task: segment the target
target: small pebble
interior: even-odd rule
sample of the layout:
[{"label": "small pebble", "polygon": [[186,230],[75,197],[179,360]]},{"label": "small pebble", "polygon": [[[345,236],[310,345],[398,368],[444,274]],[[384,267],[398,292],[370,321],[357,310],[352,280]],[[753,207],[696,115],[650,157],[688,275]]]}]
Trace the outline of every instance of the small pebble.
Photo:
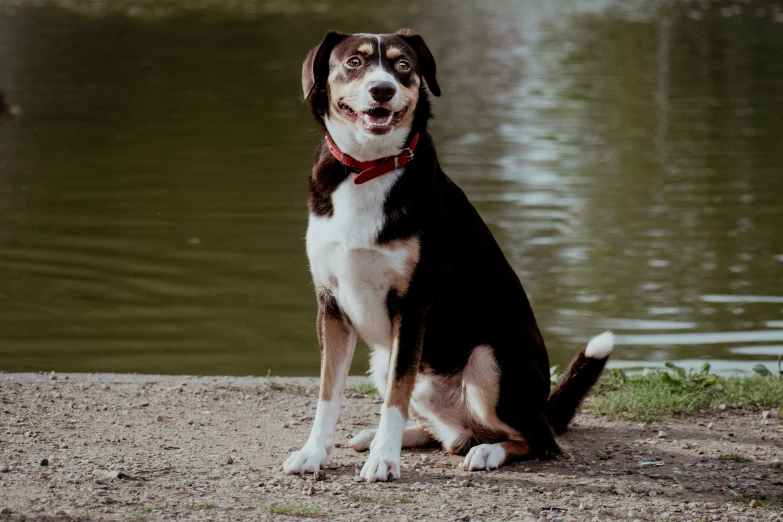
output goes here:
[{"label": "small pebble", "polygon": [[657,496],[657,492],[654,490],[650,490],[648,493],[648,494],[650,497],[654,497]]},{"label": "small pebble", "polygon": [[313,473],[312,477],[312,481],[322,481],[326,479],[326,474],[325,470],[320,470],[318,471]]},{"label": "small pebble", "polygon": [[49,460],[45,458],[40,461],[40,466],[44,466],[44,467],[49,465]]},{"label": "small pebble", "polygon": [[288,428],[290,427],[290,423],[288,422],[284,422],[282,425],[283,428]]},{"label": "small pebble", "polygon": [[668,433],[665,431],[661,430],[660,432],[659,430],[657,437],[660,438],[666,438],[668,437]]},{"label": "small pebble", "polygon": [[229,456],[225,459],[224,463],[228,465],[230,465],[234,463],[233,457]]}]

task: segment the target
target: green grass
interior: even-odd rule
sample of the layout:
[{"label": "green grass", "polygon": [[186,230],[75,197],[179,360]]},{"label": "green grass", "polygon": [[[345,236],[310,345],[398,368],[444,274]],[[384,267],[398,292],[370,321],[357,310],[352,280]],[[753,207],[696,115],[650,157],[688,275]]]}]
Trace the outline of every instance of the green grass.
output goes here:
[{"label": "green grass", "polygon": [[352,499],[359,502],[370,503],[381,505],[391,504],[397,501],[402,502],[408,502],[409,498],[405,495],[360,495],[356,496],[353,496]]},{"label": "green grass", "polygon": [[264,507],[263,509],[270,514],[275,515],[285,515],[312,518],[319,517],[324,515],[323,511],[319,508],[300,505],[280,504],[275,504]]},{"label": "green grass", "polygon": [[149,506],[139,506],[135,512],[126,515],[124,518],[130,522],[141,522],[145,521],[150,518],[152,511],[154,511],[154,508]]},{"label": "green grass", "polygon": [[206,501],[204,502],[200,502],[196,503],[191,506],[191,509],[196,510],[207,510],[212,509],[216,507],[216,504],[212,502]]},{"label": "green grass", "polygon": [[439,491],[435,490],[425,490],[424,493],[426,495],[432,496],[439,495],[440,493]]},{"label": "green grass", "polygon": [[370,396],[374,396],[378,395],[378,391],[374,384],[369,381],[351,385],[347,387],[347,391],[351,393],[356,393]]},{"label": "green grass", "polygon": [[717,458],[720,460],[738,462],[752,462],[752,459],[739,453],[735,452],[727,453],[722,454]]},{"label": "green grass", "polygon": [[618,368],[604,374],[596,387],[594,396],[586,405],[586,410],[613,418],[645,422],[660,420],[677,415],[712,409],[727,403],[743,403],[746,408],[757,410],[783,406],[783,378],[773,376],[723,377],[709,373],[709,365],[705,364],[699,372],[687,372],[667,362],[668,370],[632,375],[627,374]]},{"label": "green grass", "polygon": [[769,497],[761,495],[756,495],[752,496],[743,496],[738,502],[740,507],[749,507],[752,500],[755,500],[760,508],[772,510],[783,510],[783,496],[773,496]]}]

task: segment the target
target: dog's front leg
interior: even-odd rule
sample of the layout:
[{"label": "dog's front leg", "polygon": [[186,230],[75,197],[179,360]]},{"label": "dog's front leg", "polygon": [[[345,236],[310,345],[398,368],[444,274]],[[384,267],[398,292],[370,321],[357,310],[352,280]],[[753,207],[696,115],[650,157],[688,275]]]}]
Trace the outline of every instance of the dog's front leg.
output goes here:
[{"label": "dog's front leg", "polygon": [[321,353],[321,374],[319,398],[312,429],[309,437],[302,449],[291,454],[281,468],[288,474],[300,474],[316,472],[326,464],[329,454],[334,446],[334,432],[340,413],[343,390],[351,362],[356,342],[356,334],[354,328],[344,319],[332,295],[320,295],[317,322],[317,331]]},{"label": "dog's front leg", "polygon": [[420,363],[423,337],[423,312],[411,312],[397,316],[393,324],[395,333],[390,352],[389,370],[384,403],[381,408],[381,420],[369,456],[360,473],[361,477],[368,482],[391,481],[400,477],[402,437],[405,430],[408,417],[408,410],[412,392]]}]

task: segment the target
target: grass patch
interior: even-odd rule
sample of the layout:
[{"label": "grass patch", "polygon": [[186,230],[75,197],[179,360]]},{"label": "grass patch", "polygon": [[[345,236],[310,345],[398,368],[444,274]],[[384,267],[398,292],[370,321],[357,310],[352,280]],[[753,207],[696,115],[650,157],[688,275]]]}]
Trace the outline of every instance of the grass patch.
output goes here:
[{"label": "grass patch", "polygon": [[148,520],[151,516],[151,514],[154,510],[154,508],[149,506],[140,506],[132,513],[126,515],[124,518],[130,522],[142,522]]},{"label": "grass patch", "polygon": [[654,421],[680,414],[692,413],[702,409],[711,409],[727,403],[743,403],[747,409],[765,409],[783,406],[783,377],[755,375],[744,377],[723,377],[709,373],[710,365],[706,363],[699,372],[687,371],[667,362],[668,370],[650,372],[646,374],[630,375],[619,369],[614,369],[604,374],[596,387],[596,393],[586,405],[586,409],[600,415],[642,422]]},{"label": "grass patch", "polygon": [[353,384],[347,387],[347,391],[352,393],[356,393],[371,396],[375,396],[379,394],[377,389],[373,383],[369,381],[361,382],[362,383]]},{"label": "grass patch", "polygon": [[352,499],[359,502],[370,503],[381,505],[390,504],[398,501],[401,502],[408,502],[409,498],[405,495],[360,495],[356,496],[353,496]]},{"label": "grass patch", "polygon": [[769,497],[761,495],[754,495],[752,496],[744,496],[738,501],[739,507],[750,507],[752,501],[756,501],[757,508],[758,507],[771,510],[783,510],[783,496],[773,496]]},{"label": "grass patch", "polygon": [[309,396],[315,394],[318,390],[318,386],[307,386],[297,383],[289,383],[277,381],[277,378],[271,375],[271,370],[269,370],[265,382],[261,387],[257,388],[257,393],[262,393],[266,391],[283,392],[299,396]]},{"label": "grass patch", "polygon": [[275,515],[285,515],[311,518],[320,517],[324,515],[323,511],[319,508],[300,505],[280,504],[275,504],[264,507],[263,509],[270,514]]},{"label": "grass patch", "polygon": [[439,495],[440,493],[439,491],[435,490],[425,490],[424,493],[426,495],[432,496]]},{"label": "grass patch", "polygon": [[752,459],[739,453],[735,452],[726,453],[719,455],[718,459],[720,460],[738,462],[752,462]]},{"label": "grass patch", "polygon": [[200,502],[196,503],[191,506],[191,509],[196,510],[206,510],[213,509],[217,506],[216,505],[215,503],[208,501],[204,501],[206,502]]}]

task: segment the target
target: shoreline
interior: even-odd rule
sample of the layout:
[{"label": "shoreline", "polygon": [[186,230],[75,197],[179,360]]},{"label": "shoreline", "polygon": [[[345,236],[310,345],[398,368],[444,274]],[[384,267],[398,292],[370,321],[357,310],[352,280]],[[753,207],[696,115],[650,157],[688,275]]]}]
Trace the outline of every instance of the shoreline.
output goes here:
[{"label": "shoreline", "polygon": [[619,420],[581,412],[566,435],[557,438],[565,454],[557,459],[521,461],[492,472],[464,472],[457,467],[462,459],[437,449],[403,450],[402,480],[387,484],[367,484],[355,481],[365,456],[341,446],[353,435],[378,423],[379,400],[362,393],[365,377],[350,377],[334,450],[323,481],[284,475],[278,468],[287,455],[307,440],[317,398],[317,378],[250,377],[80,373],[1,373],[0,378],[0,449],[0,520],[318,520],[624,520],[783,520],[783,468],[783,427],[777,417],[762,419],[760,412],[737,409],[703,411],[658,422],[643,423]]}]

